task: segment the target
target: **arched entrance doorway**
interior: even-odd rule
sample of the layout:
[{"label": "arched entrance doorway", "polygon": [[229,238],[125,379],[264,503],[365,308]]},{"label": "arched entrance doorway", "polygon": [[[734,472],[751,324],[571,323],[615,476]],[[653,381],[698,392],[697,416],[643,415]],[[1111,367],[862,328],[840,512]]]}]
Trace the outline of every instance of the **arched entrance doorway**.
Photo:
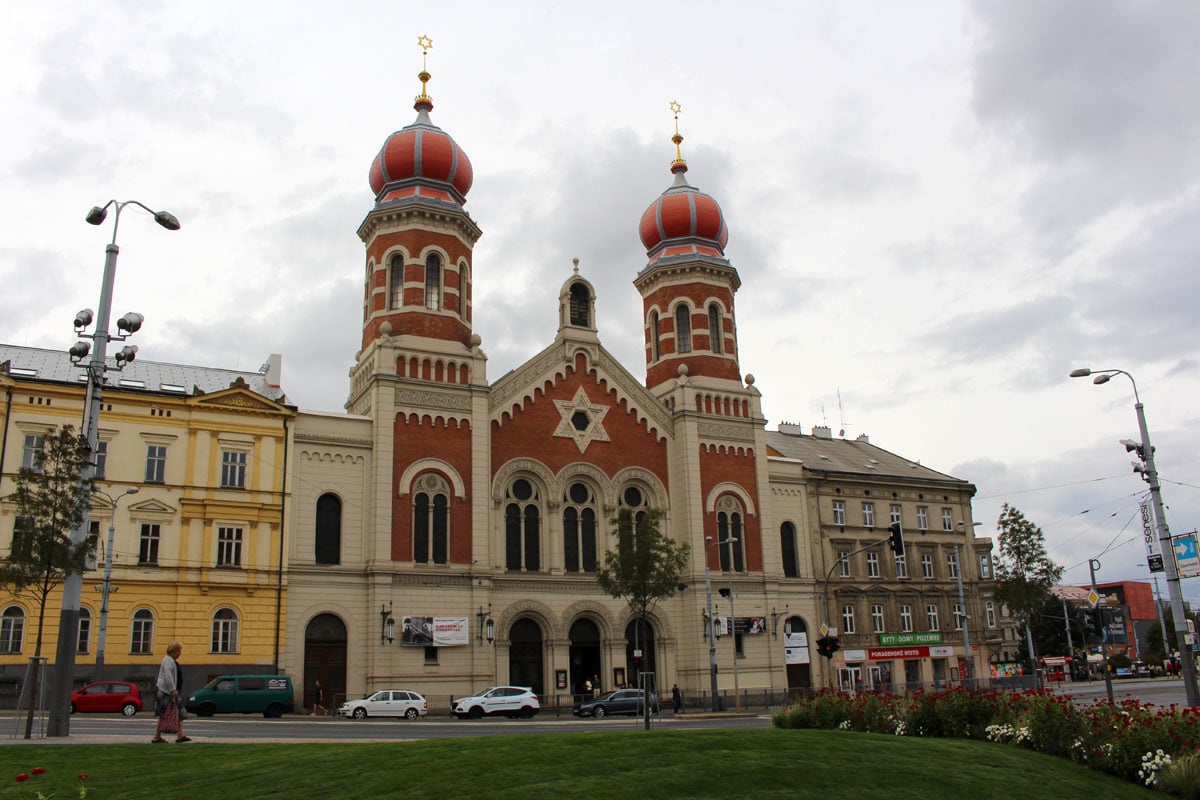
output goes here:
[{"label": "arched entrance doorway", "polygon": [[805,623],[800,617],[792,616],[785,621],[785,650],[787,685],[789,689],[806,689],[812,686],[810,653],[815,652],[815,647],[810,647]]},{"label": "arched entrance doorway", "polygon": [[333,712],[346,696],[346,668],[347,634],[345,625],[339,617],[328,613],[317,615],[306,625],[305,636],[303,680],[303,703],[305,708],[313,707],[315,682],[319,679],[325,690],[325,707]]},{"label": "arched entrance doorway", "polygon": [[570,670],[569,681],[570,689],[573,694],[583,694],[585,682],[601,674],[602,666],[601,659],[600,632],[596,624],[591,619],[579,619],[572,624],[569,634],[570,644]]},{"label": "arched entrance doorway", "polygon": [[640,623],[635,619],[630,622],[625,631],[626,645],[626,683],[632,686],[657,691],[657,682],[647,687],[643,687],[639,675],[645,673],[650,681],[657,673],[654,630],[649,620]]},{"label": "arched entrance doorway", "polygon": [[528,619],[520,619],[514,623],[509,632],[510,647],[509,652],[509,666],[510,684],[520,686],[527,686],[540,696],[544,694],[543,669],[543,641],[541,629],[536,623]]}]

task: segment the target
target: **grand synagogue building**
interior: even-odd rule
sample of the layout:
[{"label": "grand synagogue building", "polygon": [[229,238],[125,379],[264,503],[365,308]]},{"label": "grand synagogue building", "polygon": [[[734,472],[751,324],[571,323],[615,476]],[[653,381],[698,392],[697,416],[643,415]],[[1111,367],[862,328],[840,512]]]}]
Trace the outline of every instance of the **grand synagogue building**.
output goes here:
[{"label": "grand synagogue building", "polygon": [[[688,183],[678,132],[666,187],[636,221],[647,259],[632,278],[643,300],[644,378],[616,361],[600,342],[594,287],[576,266],[558,292],[558,332],[543,350],[492,384],[472,320],[473,248],[482,232],[465,208],[474,173],[468,155],[433,120],[424,71],[414,122],[387,137],[368,170],[373,202],[357,232],[365,247],[361,349],[351,370],[346,415],[295,410],[278,389],[278,360],[265,389],[239,375],[228,387],[173,386],[177,423],[155,416],[152,424],[179,430],[143,432],[158,384],[123,380],[111,392],[119,411],[106,422],[110,470],[98,485],[117,497],[126,485],[140,486],[139,502],[111,509],[119,551],[138,554],[146,523],[154,523],[154,561],[118,560],[114,578],[127,583],[109,622],[109,671],[144,678],[171,639],[183,639],[194,675],[280,669],[309,689],[317,678],[337,696],[400,686],[436,695],[458,695],[493,682],[532,686],[543,698],[577,691],[588,679],[606,688],[649,675],[660,688],[676,683],[696,701],[712,687],[707,615],[715,615],[718,692],[871,684],[892,687],[958,678],[968,661],[975,677],[1007,656],[991,579],[991,540],[973,536],[970,485],[870,444],[788,424],[768,431],[753,377],[742,372],[735,308],[740,275],[724,254],[728,232],[718,201]],[[626,604],[600,591],[594,571],[613,542],[610,521],[622,507],[662,509],[664,533],[690,547],[691,559],[675,596],[656,605],[639,631]],[[54,380],[20,365],[28,349],[10,347],[0,380],[10,399],[2,418],[6,437],[49,428],[49,394],[62,410],[82,403],[77,375]],[[11,676],[30,655],[34,609],[25,599],[0,597],[0,666]],[[14,447],[1,467],[0,532],[13,530]],[[166,463],[173,480],[141,481],[141,458],[146,442]],[[842,649],[828,662],[812,646],[824,624],[838,633]],[[224,450],[233,448],[251,485],[225,486]],[[903,558],[887,549],[887,526],[900,520],[908,543]],[[247,531],[246,554],[229,550],[230,530]],[[81,631],[80,680],[90,669]],[[192,414],[213,431],[198,437]],[[171,463],[203,457],[206,468]]]}]

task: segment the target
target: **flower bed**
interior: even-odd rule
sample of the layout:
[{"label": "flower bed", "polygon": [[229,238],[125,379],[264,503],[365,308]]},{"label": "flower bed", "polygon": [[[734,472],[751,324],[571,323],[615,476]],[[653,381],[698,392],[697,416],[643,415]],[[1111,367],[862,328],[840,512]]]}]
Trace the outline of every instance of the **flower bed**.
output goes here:
[{"label": "flower bed", "polygon": [[830,690],[803,699],[773,715],[774,727],[836,729],[914,736],[969,738],[1024,747],[1062,757],[1120,777],[1190,797],[1185,780],[1176,780],[1183,764],[1191,764],[1200,746],[1200,709],[1152,705],[1131,699],[1117,704],[1076,705],[1071,699],[1045,691],[1022,692],[972,691],[957,687],[902,695],[871,693],[847,694]]}]

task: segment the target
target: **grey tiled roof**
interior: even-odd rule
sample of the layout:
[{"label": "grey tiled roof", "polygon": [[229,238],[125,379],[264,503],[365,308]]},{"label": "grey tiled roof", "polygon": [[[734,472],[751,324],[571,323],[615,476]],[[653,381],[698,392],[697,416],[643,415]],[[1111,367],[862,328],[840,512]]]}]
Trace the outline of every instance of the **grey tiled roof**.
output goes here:
[{"label": "grey tiled roof", "polygon": [[970,487],[969,482],[926,467],[871,444],[864,438],[852,440],[779,431],[766,431],[766,440],[769,447],[782,457],[799,460],[810,470],[858,474],[858,475],[948,482]]},{"label": "grey tiled roof", "polygon": [[[266,373],[175,364],[136,359],[121,371],[110,370],[106,374],[106,386],[128,391],[185,396],[210,393],[227,389],[240,377],[244,380],[249,390],[280,403],[287,403],[287,398],[281,387],[268,385]],[[33,380],[82,385],[84,370],[72,363],[66,351],[60,351],[0,344],[0,365],[8,363],[8,375],[15,380]],[[109,366],[116,364],[110,357]]]}]

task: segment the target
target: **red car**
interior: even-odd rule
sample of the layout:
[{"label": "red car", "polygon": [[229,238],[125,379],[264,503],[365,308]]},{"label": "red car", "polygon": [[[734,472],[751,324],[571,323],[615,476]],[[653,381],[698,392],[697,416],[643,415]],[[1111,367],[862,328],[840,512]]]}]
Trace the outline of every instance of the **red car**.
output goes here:
[{"label": "red car", "polygon": [[126,716],[132,716],[143,708],[140,692],[136,684],[124,682],[97,682],[85,686],[71,694],[71,712],[120,712]]}]

